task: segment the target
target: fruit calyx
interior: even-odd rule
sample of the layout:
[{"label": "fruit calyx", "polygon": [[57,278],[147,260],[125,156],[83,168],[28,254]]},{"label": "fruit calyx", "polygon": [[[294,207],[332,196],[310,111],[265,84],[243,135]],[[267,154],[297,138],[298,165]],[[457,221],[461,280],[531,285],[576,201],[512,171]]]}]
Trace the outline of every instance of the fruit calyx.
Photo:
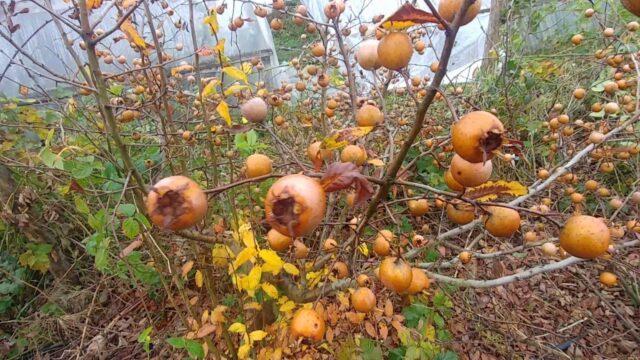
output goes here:
[{"label": "fruit calyx", "polygon": [[183,192],[189,185],[185,184],[175,190],[167,187],[154,187],[150,190],[158,195],[157,206],[150,215],[162,215],[163,219],[162,228],[169,228],[172,223],[182,215],[191,211],[191,206],[185,199]]},{"label": "fruit calyx", "polygon": [[273,209],[270,221],[273,221],[287,228],[291,234],[294,234],[293,227],[295,227],[300,221],[299,215],[305,210],[303,204],[295,200],[295,195],[291,194],[289,190],[286,187],[280,194],[276,195],[276,199],[273,203]]},{"label": "fruit calyx", "polygon": [[480,146],[483,152],[483,163],[487,161],[490,157],[489,154],[502,146],[504,140],[503,136],[503,132],[499,129],[495,128],[488,131],[483,138],[480,139]]}]

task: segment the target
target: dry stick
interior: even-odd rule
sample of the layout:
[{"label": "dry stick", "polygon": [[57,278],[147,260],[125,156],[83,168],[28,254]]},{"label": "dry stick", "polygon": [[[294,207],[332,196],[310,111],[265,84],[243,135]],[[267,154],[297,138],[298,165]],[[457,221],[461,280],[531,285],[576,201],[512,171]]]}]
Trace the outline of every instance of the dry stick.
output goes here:
[{"label": "dry stick", "polygon": [[339,47],[345,66],[347,74],[347,78],[349,87],[349,91],[351,103],[352,118],[355,123],[357,109],[356,106],[357,99],[356,92],[355,81],[353,71],[349,57],[349,54],[344,43],[344,41],[340,32],[338,18],[340,17],[336,17],[333,22],[333,28],[335,32]]},{"label": "dry stick", "polygon": [[417,112],[414,124],[399,152],[393,160],[383,179],[383,182],[375,196],[370,203],[354,235],[347,243],[355,242],[353,249],[353,258],[352,262],[355,263],[358,252],[357,252],[358,238],[368,221],[374,214],[377,210],[377,205],[386,197],[391,186],[394,182],[403,162],[416,138],[419,135],[423,125],[427,111],[432,103],[446,73],[449,60],[454,46],[457,33],[463,17],[474,0],[465,0],[465,1],[455,19],[453,25],[450,30],[445,30],[446,36],[445,42],[440,59],[441,65],[434,77],[430,85],[426,95]]},{"label": "dry stick", "polygon": [[[460,279],[447,276],[427,271],[429,277],[441,282],[463,287],[480,288],[485,288],[505,285],[513,282],[527,279],[539,274],[557,270],[582,262],[589,260],[575,257],[570,257],[560,261],[534,267],[522,272],[490,280]],[[617,245],[615,249],[618,249],[635,246],[640,244],[640,240],[634,240]]]},{"label": "dry stick", "polygon": [[135,198],[139,209],[144,209],[144,204],[142,196],[145,190],[145,183],[140,173],[134,165],[127,148],[119,134],[116,120],[112,109],[109,105],[108,92],[108,87],[105,81],[96,55],[95,48],[96,43],[91,41],[92,32],[90,28],[88,11],[87,9],[86,0],[79,0],[80,16],[80,21],[82,29],[82,37],[87,45],[87,54],[89,63],[89,67],[93,75],[94,84],[97,90],[95,96],[102,115],[107,125],[107,128],[119,151],[127,170],[131,171],[136,183],[137,189]]},{"label": "dry stick", "polygon": [[[154,106],[160,119],[161,129],[163,133],[164,151],[166,154],[170,170],[174,172],[171,149],[170,147],[166,146],[168,141],[170,140],[167,134],[167,129],[172,133],[174,133],[172,110],[167,99],[167,93],[162,90],[161,98],[163,106],[165,110],[166,118],[162,116],[160,109]],[[145,13],[147,20],[150,32],[152,35],[156,51],[157,61],[162,63],[163,56],[162,49],[162,45],[159,40],[153,22],[153,17],[147,1],[143,0]],[[160,75],[160,89],[167,89],[167,80],[164,68],[161,66],[159,71]],[[185,162],[182,157],[179,161],[182,174],[185,175],[187,171]],[[149,81],[148,86],[151,87],[152,85]],[[150,65],[151,61],[148,56],[149,63]],[[153,71],[151,77],[154,77]],[[144,55],[140,58],[144,59]]]}]

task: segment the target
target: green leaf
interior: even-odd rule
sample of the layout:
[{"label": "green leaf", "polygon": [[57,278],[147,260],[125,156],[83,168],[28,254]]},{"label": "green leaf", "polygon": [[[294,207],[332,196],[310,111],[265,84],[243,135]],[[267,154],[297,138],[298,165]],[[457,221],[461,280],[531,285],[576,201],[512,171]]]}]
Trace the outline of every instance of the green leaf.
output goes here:
[{"label": "green leaf", "polygon": [[458,357],[456,353],[451,351],[445,351],[447,352],[437,354],[434,359],[435,360],[458,360]]},{"label": "green leaf", "polygon": [[189,355],[193,358],[200,359],[204,358],[204,350],[202,346],[199,342],[190,339],[186,339],[185,342],[185,346]]},{"label": "green leaf", "polygon": [[[160,283],[160,275],[153,267],[148,265],[142,261],[142,254],[138,251],[134,251],[124,259],[120,259],[116,264],[117,275],[123,279],[127,279],[129,274],[130,269],[134,277],[143,284],[152,287],[157,287]],[[133,282],[134,287],[137,282]]]},{"label": "green leaf", "polygon": [[360,346],[362,353],[361,355],[363,360],[381,360],[383,359],[382,355],[382,351],[377,342],[367,338],[362,338],[360,341]]},{"label": "green leaf", "polygon": [[122,225],[123,233],[130,239],[132,239],[136,237],[140,232],[140,228],[138,223],[135,219],[130,217],[125,220]]},{"label": "green leaf", "polygon": [[406,352],[406,348],[404,347],[399,347],[390,350],[387,355],[389,360],[403,360],[405,357]]},{"label": "green leaf", "polygon": [[403,309],[403,314],[405,317],[407,326],[413,328],[417,328],[419,321],[423,319],[427,320],[433,315],[433,310],[421,303],[415,303]]},{"label": "green leaf", "polygon": [[173,338],[169,338],[166,340],[172,347],[176,348],[181,349],[185,347],[185,339],[181,337],[171,337]]},{"label": "green leaf", "polygon": [[43,163],[48,167],[63,170],[64,168],[64,162],[62,157],[55,154],[47,147],[42,150],[39,156]]},{"label": "green leaf", "polygon": [[56,304],[51,302],[47,302],[42,306],[40,307],[40,311],[45,314],[56,317],[61,316],[65,314],[64,310],[59,306]]},{"label": "green leaf", "polygon": [[152,326],[149,326],[138,335],[137,341],[143,345],[144,350],[148,353],[150,350],[150,345],[151,339],[150,335],[152,330]]},{"label": "green leaf", "polygon": [[97,231],[101,231],[105,228],[107,220],[106,213],[104,209],[102,209],[93,215],[89,215],[88,222],[89,226],[93,229]]},{"label": "green leaf", "polygon": [[49,259],[49,255],[52,249],[52,245],[39,243],[38,244],[30,243],[26,245],[28,250],[21,254],[19,258],[19,262],[22,266],[31,268],[32,269],[44,273],[49,269],[50,263]]},{"label": "green leaf", "polygon": [[74,201],[76,208],[77,211],[82,214],[87,215],[90,213],[89,207],[88,206],[85,200],[78,196],[74,196]]},{"label": "green leaf", "polygon": [[426,252],[425,257],[425,261],[428,262],[433,262],[437,261],[440,255],[439,252],[434,249],[430,249]]},{"label": "green leaf", "polygon": [[146,216],[141,213],[136,213],[134,216],[135,219],[146,227],[149,228],[152,226]]},{"label": "green leaf", "polygon": [[134,215],[136,211],[136,206],[133,204],[120,204],[117,209],[118,213],[125,216],[130,217],[134,216]]},{"label": "green leaf", "polygon": [[110,237],[105,237],[98,245],[96,249],[95,261],[95,265],[97,269],[104,272],[108,267],[108,248],[110,241]]},{"label": "green leaf", "polygon": [[72,176],[77,179],[83,179],[89,177],[92,173],[95,167],[93,162],[86,162],[76,160],[72,161],[65,161],[65,169],[71,172]]},{"label": "green leaf", "polygon": [[437,314],[439,313],[434,313],[433,316],[433,321],[434,325],[438,328],[443,328],[445,324],[444,320],[441,315]]}]

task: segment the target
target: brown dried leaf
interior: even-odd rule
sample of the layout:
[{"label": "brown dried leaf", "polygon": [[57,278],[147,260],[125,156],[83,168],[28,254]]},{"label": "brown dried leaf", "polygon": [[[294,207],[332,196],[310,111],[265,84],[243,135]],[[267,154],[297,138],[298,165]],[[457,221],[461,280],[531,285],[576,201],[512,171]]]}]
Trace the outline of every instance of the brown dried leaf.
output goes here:
[{"label": "brown dried leaf", "polygon": [[320,181],[323,188],[328,192],[332,192],[349,188],[350,187],[355,187],[356,193],[355,205],[357,206],[367,201],[373,195],[373,187],[365,177],[360,172],[359,168],[353,163],[340,163],[336,162],[329,165],[325,174]]},{"label": "brown dried leaf", "polygon": [[384,29],[403,30],[418,24],[433,23],[439,24],[441,22],[433,14],[417,8],[411,4],[407,2],[386,19],[384,21],[381,25]]},{"label": "brown dried leaf", "polygon": [[385,303],[384,310],[384,312],[385,316],[390,317],[392,317],[394,312],[393,305],[390,299],[387,299]]},{"label": "brown dried leaf", "polygon": [[184,264],[183,265],[181,269],[181,274],[184,279],[185,277],[186,279],[187,275],[193,267],[194,266],[194,262],[192,259]]},{"label": "brown dried leaf", "polygon": [[196,338],[202,338],[214,332],[216,328],[216,326],[212,324],[208,323],[206,323],[198,330],[196,334]]},{"label": "brown dried leaf", "polygon": [[373,338],[377,338],[377,333],[373,325],[369,321],[365,321],[364,326],[365,326],[365,330],[369,336],[370,336]]},{"label": "brown dried leaf", "polygon": [[386,340],[388,336],[388,329],[387,325],[383,322],[379,323],[379,329],[380,337],[382,340]]},{"label": "brown dried leaf", "polygon": [[334,332],[332,328],[330,327],[328,327],[325,334],[325,337],[328,343],[331,344],[333,343],[334,336]]}]

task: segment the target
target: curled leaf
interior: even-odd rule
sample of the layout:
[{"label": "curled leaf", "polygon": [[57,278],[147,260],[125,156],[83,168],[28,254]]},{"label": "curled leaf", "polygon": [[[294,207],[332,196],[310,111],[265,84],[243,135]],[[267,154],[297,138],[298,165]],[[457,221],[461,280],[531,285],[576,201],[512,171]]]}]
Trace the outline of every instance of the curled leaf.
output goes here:
[{"label": "curled leaf", "polygon": [[373,187],[369,181],[360,172],[359,168],[354,163],[333,163],[329,165],[325,174],[320,181],[323,188],[328,192],[332,192],[349,188],[354,187],[356,191],[356,196],[354,204],[357,206],[367,201],[373,195]]},{"label": "curled leaf", "polygon": [[498,198],[498,196],[502,195],[521,196],[527,194],[528,190],[527,187],[516,181],[509,182],[500,180],[495,182],[489,181],[466,192],[465,195],[467,198],[479,201],[489,201]]},{"label": "curled leaf", "polygon": [[430,13],[415,7],[410,3],[408,2],[403,5],[390,16],[383,20],[381,26],[386,29],[403,30],[415,25],[429,23],[440,23],[436,16]]}]

